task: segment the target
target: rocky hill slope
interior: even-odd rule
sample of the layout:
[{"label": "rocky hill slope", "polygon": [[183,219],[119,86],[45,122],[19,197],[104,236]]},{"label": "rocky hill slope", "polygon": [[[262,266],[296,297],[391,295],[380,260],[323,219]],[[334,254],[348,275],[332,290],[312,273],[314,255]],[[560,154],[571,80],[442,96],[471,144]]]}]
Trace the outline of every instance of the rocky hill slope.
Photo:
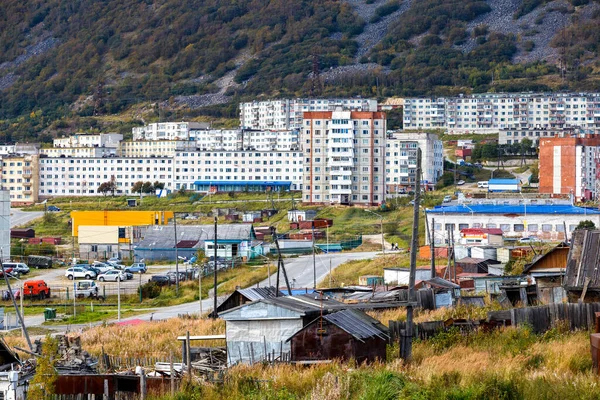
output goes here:
[{"label": "rocky hill slope", "polygon": [[153,103],[161,109],[181,110],[178,116],[201,112],[234,115],[237,100],[259,96],[344,95],[375,96],[449,94],[470,91],[563,90],[600,90],[598,48],[600,41],[600,4],[593,0],[300,0],[292,3],[281,0],[114,0],[65,2],[58,0],[5,1],[0,4],[0,127],[5,141],[36,138],[40,131],[51,133],[65,124],[63,118],[118,114],[138,103]]}]

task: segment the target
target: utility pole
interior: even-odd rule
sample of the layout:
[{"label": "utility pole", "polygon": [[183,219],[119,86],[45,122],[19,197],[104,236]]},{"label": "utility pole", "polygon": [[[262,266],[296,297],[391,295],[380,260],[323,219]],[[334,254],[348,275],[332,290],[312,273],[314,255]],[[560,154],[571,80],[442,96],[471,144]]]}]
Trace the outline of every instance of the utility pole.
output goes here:
[{"label": "utility pole", "polygon": [[409,293],[408,297],[407,314],[406,327],[404,336],[402,337],[403,341],[401,345],[401,351],[404,359],[409,363],[412,358],[412,344],[414,328],[414,312],[413,307],[415,300],[415,290],[414,290],[416,274],[416,262],[418,246],[419,209],[421,186],[421,149],[417,149],[417,160],[416,177],[414,185],[414,197],[413,216],[412,237],[410,253]]},{"label": "utility pole", "polygon": [[[435,224],[435,220],[433,217],[431,227],[428,231],[430,244],[431,262],[431,274],[432,278],[436,277],[435,253],[435,244],[434,240]],[[429,227],[429,226],[426,221],[426,226]]]},{"label": "utility pole", "polygon": [[213,314],[213,319],[217,319],[217,257],[218,253],[217,240],[218,217],[216,215],[214,218],[214,275],[214,298],[213,311],[212,316]]},{"label": "utility pole", "polygon": [[[11,299],[17,315],[20,323],[23,335],[27,342],[30,351],[33,351],[33,349],[21,312],[20,312],[13,294],[10,284],[9,279],[4,268],[3,260],[0,259],[0,265],[5,281],[7,285],[8,292]],[[20,295],[22,300],[24,295],[23,290]]]},{"label": "utility pole", "polygon": [[118,321],[121,321],[121,274],[120,272],[118,278],[117,276],[118,295],[118,315],[117,317]]},{"label": "utility pole", "polygon": [[176,285],[176,296],[180,295],[179,294],[179,267],[178,246],[178,238],[177,233],[176,212],[174,212],[173,215],[174,226],[175,246],[175,255],[176,267],[175,265],[176,271],[176,277],[175,281]]},{"label": "utility pole", "polygon": [[316,289],[316,263],[315,244],[315,235],[314,224],[313,222],[312,233],[312,246],[313,266],[313,289]]}]

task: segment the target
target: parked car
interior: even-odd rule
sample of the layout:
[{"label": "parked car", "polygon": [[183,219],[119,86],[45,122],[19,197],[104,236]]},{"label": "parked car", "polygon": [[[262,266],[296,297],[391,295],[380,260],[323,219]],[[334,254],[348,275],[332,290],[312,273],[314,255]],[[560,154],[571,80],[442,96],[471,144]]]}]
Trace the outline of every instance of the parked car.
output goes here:
[{"label": "parked car", "polygon": [[121,271],[115,269],[111,269],[113,270],[110,270],[100,274],[97,279],[102,282],[107,281],[111,281],[115,282],[118,280],[123,281],[127,279],[126,275]]},{"label": "parked car", "polygon": [[94,261],[92,265],[92,267],[97,269],[101,272],[99,273],[104,273],[110,270],[114,269],[114,267],[108,264],[102,262],[96,261]]},{"label": "parked car", "polygon": [[120,258],[116,257],[112,257],[107,260],[107,263],[114,264],[121,264],[122,262],[122,260]]},{"label": "parked car", "polygon": [[[23,283],[23,291],[25,298],[37,298],[41,300],[45,298],[50,298],[51,295],[51,291],[45,281],[41,280],[30,280]],[[20,290],[16,296],[20,297]]]},{"label": "parked car", "polygon": [[530,237],[526,237],[519,239],[520,244],[521,243],[535,243],[540,242],[540,239],[534,236],[528,236]]},{"label": "parked car", "polygon": [[[173,271],[171,271],[166,274],[169,279],[171,284],[175,284],[177,280],[176,277],[177,277],[177,273]],[[186,280],[186,276],[185,272],[179,272],[179,282],[185,281]]]},{"label": "parked car", "polygon": [[31,268],[52,268],[52,259],[51,257],[41,256],[29,255],[27,261],[27,265]]},{"label": "parked car", "polygon": [[452,201],[452,196],[448,195],[445,195],[443,199],[443,203],[448,203]]},{"label": "parked car", "polygon": [[170,280],[168,276],[164,275],[153,275],[149,281],[149,282],[153,282],[157,284],[159,286],[166,286],[170,284]]},{"label": "parked car", "polygon": [[465,181],[463,180],[459,180],[457,183],[457,185],[464,185],[465,183]]},{"label": "parked car", "polygon": [[96,276],[103,272],[98,268],[94,266],[87,264],[82,264],[84,265],[79,265],[81,266],[89,271],[93,272],[97,275]]},{"label": "parked car", "polygon": [[47,207],[47,211],[56,212],[60,211],[60,208],[56,206],[52,205],[51,205]]},{"label": "parked car", "polygon": [[18,276],[18,273],[16,273],[16,270],[13,274],[13,268],[11,267],[6,268],[6,267],[2,270],[1,268],[0,271],[0,277],[4,278],[4,272],[9,276]]},{"label": "parked car", "polygon": [[122,272],[125,276],[127,280],[129,280],[133,279],[134,275],[133,273],[126,271],[122,271]]},{"label": "parked car", "polygon": [[8,262],[3,264],[5,269],[8,268],[13,268],[13,271],[17,272],[19,274],[26,274],[30,272],[29,268],[26,264],[17,262]]},{"label": "parked car", "polygon": [[94,281],[90,280],[83,280],[78,282],[75,291],[75,296],[78,298],[90,297],[91,298],[103,298],[99,294],[99,288]]},{"label": "parked car", "polygon": [[81,266],[77,266],[69,268],[65,271],[65,275],[68,279],[72,280],[78,278],[84,278],[88,280],[96,277],[97,276],[95,272],[87,269]]},{"label": "parked car", "polygon": [[130,266],[125,268],[126,273],[127,272],[136,273],[145,273],[147,272],[147,268],[145,263],[134,263]]}]

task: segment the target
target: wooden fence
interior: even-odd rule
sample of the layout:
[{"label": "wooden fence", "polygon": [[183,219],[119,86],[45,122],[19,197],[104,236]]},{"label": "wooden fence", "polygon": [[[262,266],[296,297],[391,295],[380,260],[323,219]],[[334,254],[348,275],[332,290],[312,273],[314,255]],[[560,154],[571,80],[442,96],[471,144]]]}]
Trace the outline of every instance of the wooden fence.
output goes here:
[{"label": "wooden fence", "polygon": [[[425,340],[451,328],[457,328],[463,332],[473,331],[483,327],[511,325],[516,327],[523,326],[530,326],[535,333],[543,333],[555,327],[561,323],[568,324],[569,330],[591,329],[595,327],[595,313],[600,311],[600,303],[555,303],[547,305],[489,312],[487,319],[482,321],[472,320],[431,321],[415,324],[413,337]],[[390,344],[401,340],[405,333],[406,321],[389,321]]]},{"label": "wooden fence", "polygon": [[[100,359],[100,365],[101,369],[105,370],[131,369],[137,366],[146,367],[154,367],[156,363],[162,363],[169,362],[169,357],[124,357],[108,355],[104,354]],[[181,358],[173,357],[173,363],[177,364],[182,362]]]}]

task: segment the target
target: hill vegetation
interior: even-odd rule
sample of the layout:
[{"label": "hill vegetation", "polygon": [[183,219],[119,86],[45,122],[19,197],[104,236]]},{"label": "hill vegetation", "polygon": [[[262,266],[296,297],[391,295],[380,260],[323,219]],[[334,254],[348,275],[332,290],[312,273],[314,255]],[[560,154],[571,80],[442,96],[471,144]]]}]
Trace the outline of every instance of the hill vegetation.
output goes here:
[{"label": "hill vegetation", "polygon": [[[561,89],[598,90],[598,53],[600,12],[595,0],[548,1],[544,0],[522,0],[511,15],[518,27],[496,27],[498,2],[479,0],[365,0],[325,1],[297,0],[293,6],[282,0],[219,1],[215,0],[117,0],[64,2],[57,0],[4,1],[0,5],[0,141],[37,140],[48,142],[56,133],[84,129],[110,129],[124,132],[141,123],[170,118],[222,117],[235,118],[237,101],[263,96],[275,97],[316,95],[333,96],[375,96],[449,94],[473,91],[504,91]],[[311,81],[314,66],[323,73],[320,81]],[[564,25],[552,23],[551,17],[565,21]]]}]

